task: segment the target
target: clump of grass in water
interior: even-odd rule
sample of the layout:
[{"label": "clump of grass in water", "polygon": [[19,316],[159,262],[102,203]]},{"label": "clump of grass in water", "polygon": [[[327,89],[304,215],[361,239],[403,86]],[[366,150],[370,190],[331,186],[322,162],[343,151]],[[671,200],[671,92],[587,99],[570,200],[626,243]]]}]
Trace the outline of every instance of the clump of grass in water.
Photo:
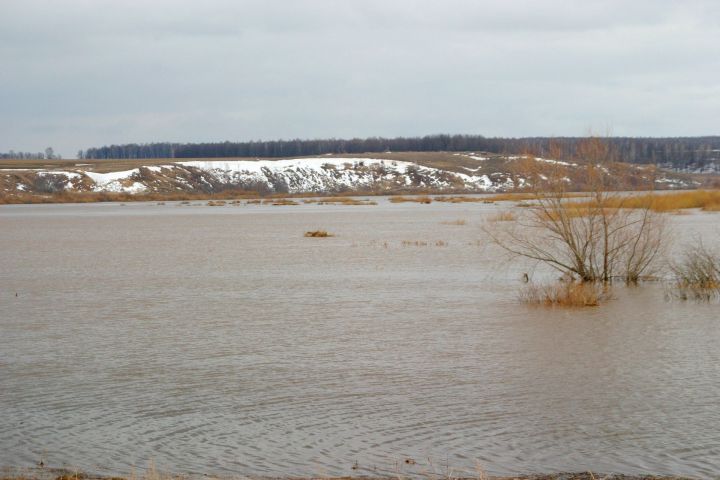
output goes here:
[{"label": "clump of grass in water", "polygon": [[299,205],[299,203],[293,200],[285,198],[281,198],[277,199],[266,200],[262,203],[266,204],[270,204],[276,206],[297,205]]},{"label": "clump of grass in water", "polygon": [[478,197],[456,196],[439,196],[434,198],[435,201],[449,203],[477,203],[484,202],[482,203],[488,202],[488,198]]},{"label": "clump of grass in water", "polygon": [[514,221],[518,218],[516,216],[513,212],[507,211],[503,211],[505,212],[500,212],[489,217],[487,221],[493,222],[497,222]]},{"label": "clump of grass in water", "polygon": [[446,221],[440,222],[444,225],[464,226],[467,223],[465,219],[458,219],[456,220],[450,221]]},{"label": "clump of grass in water", "polygon": [[572,282],[557,282],[552,284],[540,285],[530,285],[520,292],[520,298],[524,303],[549,306],[570,307],[593,307],[610,298],[610,293],[607,287],[598,283],[586,282]]},{"label": "clump of grass in water", "polygon": [[305,232],[304,236],[310,238],[322,238],[333,237],[334,235],[324,230],[317,230],[315,231],[309,231]]},{"label": "clump of grass in water", "polygon": [[448,246],[448,242],[443,240],[439,240],[434,242],[431,242],[419,240],[412,241],[408,240],[403,240],[400,244],[404,247],[408,247],[412,246],[419,247],[425,247],[433,244],[438,247],[443,247]]},{"label": "clump of grass in water", "polygon": [[362,200],[350,197],[326,197],[318,199],[311,199],[303,200],[304,203],[316,203],[319,205],[348,205],[352,206],[361,205],[377,205],[377,202],[366,199]]},{"label": "clump of grass in water", "polygon": [[427,246],[429,242],[425,241],[414,241],[404,240],[400,243],[405,247],[410,246]]},{"label": "clump of grass in water", "polygon": [[393,196],[388,200],[392,203],[401,203],[412,202],[424,204],[428,204],[432,203],[432,198],[425,196],[414,196],[410,197],[400,196]]},{"label": "clump of grass in water", "polygon": [[709,301],[720,297],[720,256],[706,248],[704,244],[700,243],[684,253],[680,261],[671,265],[674,278],[672,295],[683,300],[702,300]]},{"label": "clump of grass in water", "polygon": [[226,205],[226,202],[222,200],[214,201],[210,200],[212,201],[208,201],[207,206],[222,206]]}]

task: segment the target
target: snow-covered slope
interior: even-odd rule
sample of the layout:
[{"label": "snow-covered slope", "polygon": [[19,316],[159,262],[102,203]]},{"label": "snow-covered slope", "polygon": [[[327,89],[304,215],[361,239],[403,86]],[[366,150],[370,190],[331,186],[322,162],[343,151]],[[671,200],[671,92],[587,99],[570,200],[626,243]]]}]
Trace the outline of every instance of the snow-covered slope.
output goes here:
[{"label": "snow-covered slope", "polygon": [[[262,193],[332,193],[357,191],[381,193],[421,191],[465,192],[488,192],[505,191],[526,185],[526,178],[513,172],[513,164],[520,157],[504,157],[494,160],[494,166],[488,164],[488,157],[473,154],[450,154],[450,159],[460,156],[470,159],[470,163],[458,164],[462,159],[437,163],[453,170],[421,165],[414,162],[383,158],[344,158],[328,156],[279,160],[201,160],[142,166],[126,170],[103,173],[92,171],[87,164],[75,164],[65,169],[12,169],[0,170],[0,193],[49,193],[69,191],[144,193],[199,192],[211,193],[229,189],[244,190]],[[579,165],[535,157],[535,161],[547,166],[567,167],[569,176]],[[655,183],[665,188],[686,188],[691,185],[675,184],[676,179],[658,178]],[[639,168],[635,175],[646,175]]]},{"label": "snow-covered slope", "polygon": [[209,192],[232,188],[266,192],[293,193],[313,192],[328,193],[347,191],[390,191],[420,189],[429,189],[486,192],[512,187],[505,179],[492,179],[486,174],[466,174],[418,165],[410,162],[367,158],[337,158],[322,157],[279,160],[223,160],[191,161],[143,167],[108,173],[99,173],[76,168],[65,171],[60,170],[31,172],[38,182],[16,182],[16,188],[26,191],[38,189],[31,188],[25,183],[37,183],[41,190],[64,191],[124,192],[128,193],[199,190]]}]

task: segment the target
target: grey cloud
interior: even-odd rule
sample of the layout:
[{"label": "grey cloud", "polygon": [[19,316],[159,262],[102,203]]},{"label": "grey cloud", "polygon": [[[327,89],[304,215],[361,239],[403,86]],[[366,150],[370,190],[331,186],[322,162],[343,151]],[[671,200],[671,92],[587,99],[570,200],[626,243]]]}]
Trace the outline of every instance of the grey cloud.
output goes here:
[{"label": "grey cloud", "polygon": [[713,1],[519,1],[301,0],[213,1],[3,0],[0,4],[0,66],[0,150],[38,150],[50,144],[67,156],[78,149],[107,143],[369,135],[411,135],[437,132],[480,133],[490,135],[574,135],[610,124],[618,135],[685,135],[714,133],[719,94],[716,80],[720,71],[720,8]]}]

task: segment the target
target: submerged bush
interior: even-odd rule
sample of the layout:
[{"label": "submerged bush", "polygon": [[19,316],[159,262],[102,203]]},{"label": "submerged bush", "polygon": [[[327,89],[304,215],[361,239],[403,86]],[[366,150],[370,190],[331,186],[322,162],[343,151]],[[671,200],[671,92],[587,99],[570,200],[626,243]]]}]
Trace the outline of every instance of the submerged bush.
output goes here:
[{"label": "submerged bush", "polygon": [[552,306],[575,307],[581,307],[598,306],[603,301],[609,298],[609,290],[607,287],[597,283],[581,282],[557,282],[552,284],[538,285],[529,285],[521,292],[520,297],[523,302],[532,304]]},{"label": "submerged bush", "polygon": [[709,300],[720,297],[720,255],[706,248],[701,242],[697,245],[687,250],[678,262],[671,264],[671,268],[674,276],[673,287],[673,295],[681,299]]},{"label": "submerged bush", "polygon": [[334,235],[327,232],[328,231],[322,230],[318,230],[314,231],[311,231],[305,232],[304,236],[306,237],[315,238],[320,238],[333,237]]}]

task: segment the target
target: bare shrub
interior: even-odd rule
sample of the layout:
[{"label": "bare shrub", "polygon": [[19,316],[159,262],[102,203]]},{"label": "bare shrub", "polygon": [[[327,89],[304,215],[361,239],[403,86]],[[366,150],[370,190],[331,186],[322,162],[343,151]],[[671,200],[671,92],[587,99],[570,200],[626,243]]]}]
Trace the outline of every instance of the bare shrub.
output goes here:
[{"label": "bare shrub", "polygon": [[58,175],[43,173],[45,174],[40,174],[35,177],[32,183],[33,190],[39,193],[51,193],[63,192],[67,186],[69,181],[66,175]]}]

